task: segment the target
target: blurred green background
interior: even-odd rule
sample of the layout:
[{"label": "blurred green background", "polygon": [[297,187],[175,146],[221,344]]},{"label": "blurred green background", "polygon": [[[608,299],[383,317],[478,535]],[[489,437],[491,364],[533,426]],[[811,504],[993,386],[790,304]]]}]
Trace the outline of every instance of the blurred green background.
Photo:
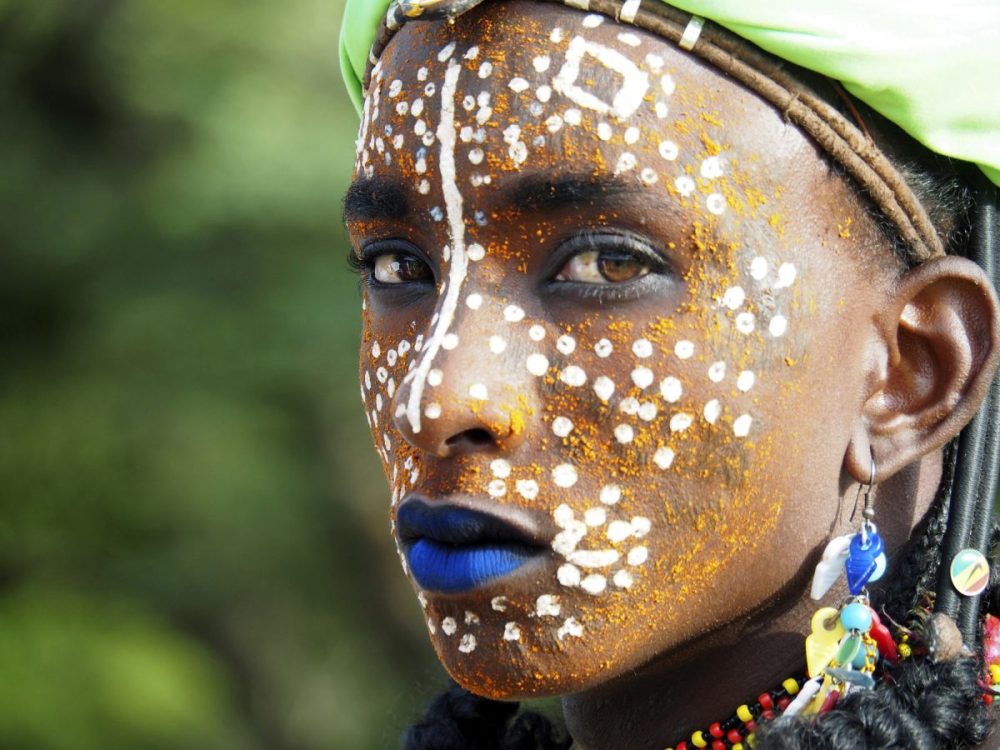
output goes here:
[{"label": "blurred green background", "polygon": [[359,404],[355,370],[359,312],[357,282],[347,269],[339,202],[349,178],[357,120],[340,84],[336,47],[341,2],[172,2],[0,0],[0,192],[0,489],[0,747],[27,750],[388,748],[443,679],[388,537],[387,498]]}]

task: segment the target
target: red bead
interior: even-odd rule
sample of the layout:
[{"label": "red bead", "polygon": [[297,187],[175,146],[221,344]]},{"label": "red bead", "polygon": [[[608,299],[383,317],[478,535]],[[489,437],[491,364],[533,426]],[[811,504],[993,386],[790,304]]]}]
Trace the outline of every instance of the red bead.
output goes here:
[{"label": "red bead", "polygon": [[726,738],[728,742],[734,745],[743,741],[743,735],[736,729],[732,729],[727,733]]},{"label": "red bead", "polygon": [[775,713],[770,710],[765,710],[762,714],[762,718],[769,721],[775,719]]},{"label": "red bead", "polygon": [[745,727],[747,732],[750,733],[756,732],[757,728],[756,721],[745,722]]},{"label": "red bead", "polygon": [[765,711],[772,710],[774,706],[771,697],[768,693],[762,693],[757,699],[760,705]]},{"label": "red bead", "polygon": [[719,722],[715,722],[709,725],[708,730],[709,734],[714,738],[720,738],[724,736],[724,733]]},{"label": "red bead", "polygon": [[711,746],[712,750],[726,750],[726,744],[721,740],[717,739],[713,741]]},{"label": "red bead", "polygon": [[676,745],[675,750],[688,750],[688,745],[687,741],[683,740]]},{"label": "red bead", "polygon": [[840,695],[839,691],[833,690],[828,694],[819,710],[818,714],[823,714],[831,710],[836,704],[839,699]]},{"label": "red bead", "polygon": [[791,698],[787,697],[780,698],[777,702],[777,706],[778,710],[783,712],[788,706],[791,702]]},{"label": "red bead", "polygon": [[983,701],[984,705],[988,706],[992,705],[992,704],[994,700],[993,696],[988,694],[983,696]]}]

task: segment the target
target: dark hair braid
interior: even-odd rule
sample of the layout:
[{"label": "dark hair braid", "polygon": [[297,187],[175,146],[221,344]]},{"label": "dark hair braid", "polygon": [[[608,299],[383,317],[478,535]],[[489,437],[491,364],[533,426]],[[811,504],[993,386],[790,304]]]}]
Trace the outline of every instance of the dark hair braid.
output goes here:
[{"label": "dark hair braid", "polygon": [[517,715],[519,704],[515,702],[502,702],[476,696],[450,680],[449,688],[431,703],[421,720],[407,729],[401,741],[402,750],[567,750],[572,742],[565,732],[558,731],[549,718],[534,712],[523,712]]}]

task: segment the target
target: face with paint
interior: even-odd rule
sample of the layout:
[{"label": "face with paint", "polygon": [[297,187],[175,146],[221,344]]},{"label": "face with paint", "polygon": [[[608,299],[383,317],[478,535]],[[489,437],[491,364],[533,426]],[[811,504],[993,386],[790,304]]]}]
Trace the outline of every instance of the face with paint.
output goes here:
[{"label": "face with paint", "polygon": [[355,175],[345,206],[353,248],[365,280],[361,396],[391,490],[393,527],[404,568],[414,582],[434,646],[452,676],[478,693],[501,697],[565,693],[593,686],[661,656],[692,649],[711,630],[759,609],[805,572],[804,562],[829,535],[846,482],[843,465],[863,390],[860,344],[851,334],[877,307],[879,281],[893,274],[894,261],[847,187],[806,138],[758,98],[662,39],[604,17],[555,6],[515,2],[475,9],[453,23],[407,23],[377,63],[365,103]]}]

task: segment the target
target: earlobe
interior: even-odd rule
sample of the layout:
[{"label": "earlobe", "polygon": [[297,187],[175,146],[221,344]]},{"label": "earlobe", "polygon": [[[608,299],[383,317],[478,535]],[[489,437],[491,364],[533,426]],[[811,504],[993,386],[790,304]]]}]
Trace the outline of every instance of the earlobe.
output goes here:
[{"label": "earlobe", "polygon": [[878,481],[882,481],[921,456],[944,445],[970,421],[985,396],[1000,357],[998,304],[995,290],[980,267],[966,258],[950,256],[929,261],[903,275],[891,293],[891,300],[875,318],[881,341],[872,344],[881,350],[871,358],[870,389],[845,456],[845,467],[856,481],[868,481],[872,451],[878,460]]}]

